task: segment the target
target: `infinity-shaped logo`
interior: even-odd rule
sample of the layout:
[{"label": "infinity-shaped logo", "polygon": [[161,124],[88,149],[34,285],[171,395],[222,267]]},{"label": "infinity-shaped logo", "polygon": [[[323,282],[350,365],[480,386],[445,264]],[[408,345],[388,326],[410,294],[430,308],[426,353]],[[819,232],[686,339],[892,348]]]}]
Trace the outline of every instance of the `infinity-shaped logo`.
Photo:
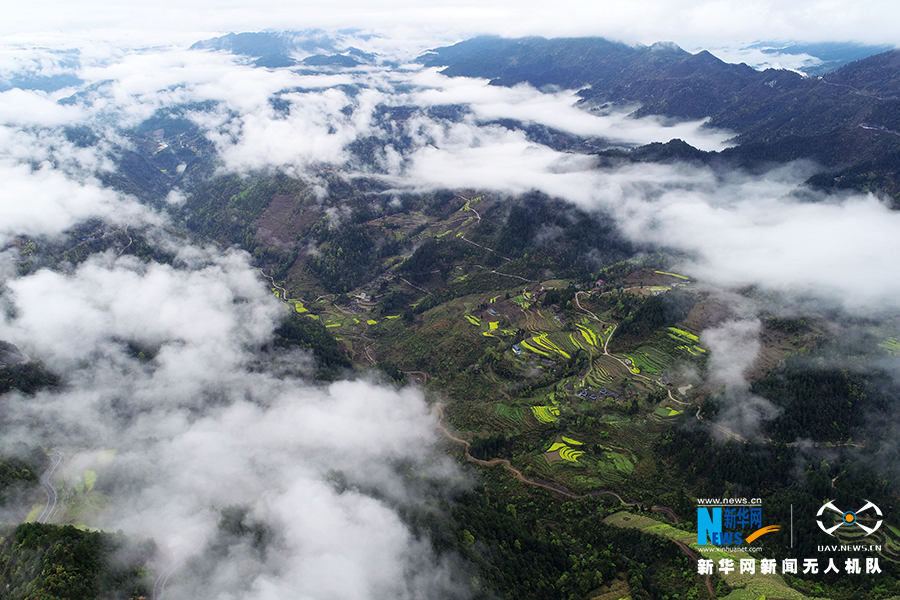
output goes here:
[{"label": "infinity-shaped logo", "polygon": [[856,525],[866,532],[866,537],[879,529],[882,524],[882,519],[878,520],[874,527],[870,528],[860,523],[857,515],[871,508],[872,508],[880,518],[882,513],[878,506],[867,500],[865,505],[856,511],[843,511],[838,508],[830,501],[823,505],[817,513],[817,517],[821,517],[825,510],[828,509],[841,515],[841,521],[831,527],[826,527],[821,520],[817,519],[817,522],[820,529],[829,535],[835,536],[833,532],[843,525],[851,526]]}]

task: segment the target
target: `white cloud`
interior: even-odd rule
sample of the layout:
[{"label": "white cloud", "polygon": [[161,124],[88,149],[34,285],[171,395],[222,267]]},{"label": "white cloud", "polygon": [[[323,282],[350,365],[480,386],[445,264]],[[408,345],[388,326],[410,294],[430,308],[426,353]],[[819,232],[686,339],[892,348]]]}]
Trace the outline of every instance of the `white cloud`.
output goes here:
[{"label": "white cloud", "polygon": [[588,210],[605,210],[615,217],[621,230],[632,239],[680,250],[691,256],[679,267],[704,281],[730,287],[760,284],[763,288],[835,301],[853,310],[900,306],[900,282],[883,274],[893,271],[893,259],[900,251],[900,215],[869,195],[853,195],[809,201],[793,196],[812,172],[811,165],[793,164],[760,176],[718,172],[711,168],[682,164],[637,164],[599,170],[591,157],[561,153],[527,142],[522,134],[491,128],[474,128],[460,125],[412,155],[405,184],[422,187],[463,187],[500,190],[519,195],[534,188],[568,200]]},{"label": "white cloud", "polygon": [[[419,477],[460,480],[450,459],[437,451],[436,421],[417,389],[396,390],[358,379],[316,388],[290,375],[277,376],[252,366],[264,359],[259,352],[285,310],[268,292],[244,254],[186,248],[175,266],[143,263],[131,257],[95,256],[68,275],[43,271],[8,282],[8,300],[16,310],[0,324],[0,338],[12,341],[65,377],[62,390],[41,392],[32,398],[6,397],[5,437],[64,449],[74,466],[87,468],[102,449],[116,449],[112,463],[98,466],[98,486],[109,498],[103,511],[91,517],[89,525],[156,539],[163,551],[162,562],[192,556],[206,563],[212,574],[198,580],[170,583],[167,594],[200,597],[274,598],[300,594],[306,597],[406,598],[443,597],[457,589],[453,574],[434,557],[426,540],[415,538],[397,513],[397,506],[424,501],[399,464],[413,467]],[[221,558],[200,550],[213,539],[221,508],[238,504],[273,531],[266,557],[235,552]],[[157,353],[149,362],[133,358],[124,343],[130,341]],[[331,480],[336,476],[353,486],[345,490]]]},{"label": "white cloud", "polygon": [[12,124],[30,126],[34,125],[49,126],[69,124],[82,119],[82,111],[76,107],[62,106],[56,103],[59,94],[53,95],[43,92],[14,88],[4,92],[0,92],[0,124]]},{"label": "white cloud", "polygon": [[452,32],[459,36],[482,32],[515,35],[573,36],[596,35],[647,43],[669,39],[680,43],[770,39],[837,40],[896,43],[897,5],[891,1],[877,0],[864,5],[843,0],[800,0],[789,3],[760,0],[741,2],[734,0],[647,0],[625,3],[608,0],[572,0],[566,3],[454,0],[423,5],[405,0],[382,1],[374,4],[350,0],[314,0],[298,6],[272,0],[212,4],[204,0],[186,1],[160,0],[152,4],[125,5],[107,0],[92,0],[74,5],[56,0],[41,0],[32,4],[8,7],[0,33],[12,39],[60,31],[70,35],[92,30],[119,41],[148,44],[194,41],[218,32],[319,27],[337,29],[352,27],[382,31],[399,38],[423,36],[423,32]]},{"label": "white cloud", "polygon": [[95,180],[80,182],[74,181],[46,163],[41,163],[35,170],[24,164],[16,164],[0,160],[0,176],[4,183],[0,196],[0,245],[7,243],[10,237],[18,234],[55,236],[70,227],[90,217],[99,217],[118,223],[130,223],[134,225],[145,223],[158,223],[162,220],[134,201],[123,199],[114,191],[104,188]]},{"label": "white cloud", "polygon": [[576,107],[579,98],[574,90],[542,92],[526,84],[507,87],[489,85],[487,80],[460,77],[450,78],[439,74],[436,69],[426,69],[412,78],[413,82],[426,88],[412,96],[415,104],[429,106],[444,104],[467,104],[480,120],[514,119],[529,123],[536,123],[578,135],[603,137],[614,142],[639,145],[679,138],[702,150],[721,150],[734,134],[726,131],[704,128],[704,121],[681,122],[676,124],[668,124],[656,117],[637,119],[629,118],[627,108],[612,112],[595,113]]}]

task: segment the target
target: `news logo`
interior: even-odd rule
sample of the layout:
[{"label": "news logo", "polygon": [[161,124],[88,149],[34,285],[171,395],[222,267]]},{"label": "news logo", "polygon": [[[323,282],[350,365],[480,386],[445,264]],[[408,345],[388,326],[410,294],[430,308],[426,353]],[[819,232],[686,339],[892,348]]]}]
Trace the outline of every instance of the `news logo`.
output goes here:
[{"label": "news logo", "polygon": [[749,504],[740,506],[697,506],[697,544],[701,546],[713,545],[718,546],[738,546],[752,543],[761,536],[782,529],[779,525],[762,526],[762,506]]},{"label": "news logo", "polygon": [[[817,523],[820,529],[827,534],[836,537],[834,532],[842,526],[853,527],[858,527],[867,533],[862,537],[870,535],[876,531],[881,527],[883,521],[880,517],[872,528],[868,527],[860,522],[860,514],[870,509],[874,510],[875,514],[879,517],[883,516],[879,507],[866,499],[866,505],[855,511],[843,511],[836,506],[830,501],[824,504],[817,512]],[[827,509],[840,515],[840,519],[834,524],[825,525],[821,518]]]}]

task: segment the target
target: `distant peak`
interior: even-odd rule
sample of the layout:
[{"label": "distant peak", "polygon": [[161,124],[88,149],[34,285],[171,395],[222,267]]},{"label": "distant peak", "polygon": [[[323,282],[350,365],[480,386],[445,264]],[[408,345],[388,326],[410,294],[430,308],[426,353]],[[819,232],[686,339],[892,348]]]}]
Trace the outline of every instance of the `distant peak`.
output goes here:
[{"label": "distant peak", "polygon": [[685,52],[683,49],[673,42],[669,41],[662,41],[653,43],[650,47],[651,52],[674,52],[681,53]]}]

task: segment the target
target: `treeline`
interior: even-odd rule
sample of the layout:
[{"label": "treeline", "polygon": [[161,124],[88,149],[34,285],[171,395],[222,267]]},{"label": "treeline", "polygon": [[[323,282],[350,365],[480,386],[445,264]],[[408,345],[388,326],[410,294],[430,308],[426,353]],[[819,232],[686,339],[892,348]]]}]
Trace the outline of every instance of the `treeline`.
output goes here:
[{"label": "treeline", "polygon": [[309,259],[308,268],[319,278],[326,290],[333,293],[346,293],[374,276],[373,271],[379,257],[376,253],[376,245],[375,240],[364,225],[353,223],[330,228],[326,225],[320,224],[314,228],[313,235],[318,241],[320,256]]},{"label": "treeline", "polygon": [[46,468],[49,461],[45,453],[38,447],[30,447],[23,444],[18,444],[13,447],[0,449],[0,506],[4,506],[20,492],[26,488],[38,485],[40,473]]},{"label": "treeline", "polygon": [[411,511],[406,516],[414,532],[427,531],[438,554],[455,553],[478,571],[472,579],[474,598],[568,599],[594,597],[602,585],[621,585],[622,594],[638,600],[669,597],[689,598],[689,590],[702,585],[694,566],[676,545],[658,536],[648,535],[634,529],[624,529],[603,525],[602,519],[618,508],[602,499],[565,500],[545,492],[525,493],[520,485],[509,485],[505,475],[486,474],[482,488],[465,493],[442,511],[448,518],[435,517],[436,511]]},{"label": "treeline", "polygon": [[22,364],[10,364],[0,369],[0,395],[13,390],[19,390],[27,394],[33,394],[41,389],[57,387],[60,383],[60,377],[45,369],[41,363],[34,361]]},{"label": "treeline", "polygon": [[767,431],[775,439],[790,443],[798,439],[812,439],[822,441],[843,442],[854,436],[871,437],[878,429],[869,425],[882,423],[888,418],[890,409],[900,392],[900,388],[887,373],[879,370],[860,371],[830,366],[822,360],[805,355],[791,355],[779,367],[751,385],[751,391],[773,402],[783,411],[767,425]]},{"label": "treeline", "polygon": [[19,250],[16,265],[18,275],[25,276],[42,268],[57,269],[69,265],[79,265],[95,254],[112,251],[119,255],[127,255],[134,256],[146,262],[153,261],[163,264],[169,264],[175,259],[173,254],[150,244],[141,229],[113,226],[99,219],[90,219],[65,231],[66,236],[57,240],[37,239],[27,239]]},{"label": "treeline", "polygon": [[227,244],[236,244],[251,252],[256,248],[254,223],[269,204],[273,195],[290,195],[299,198],[307,192],[307,186],[303,182],[280,173],[271,176],[265,175],[246,180],[236,175],[211,179],[197,186],[181,208],[180,214],[190,231],[204,238]]},{"label": "treeline", "polygon": [[476,260],[483,255],[485,251],[473,245],[457,239],[442,239],[431,238],[421,244],[409,258],[405,260],[401,266],[401,272],[414,283],[421,285],[434,276],[437,270],[441,280],[445,280],[456,262]]},{"label": "treeline", "polygon": [[25,523],[8,532],[0,542],[0,580],[5,583],[0,596],[6,600],[94,600],[98,598],[113,600],[145,598],[150,595],[152,584],[147,567],[155,552],[155,545],[151,542],[134,544],[123,535],[81,530],[74,527]]},{"label": "treeline", "polygon": [[554,288],[547,291],[542,301],[543,306],[550,306],[554,304],[564,308],[574,299],[577,291],[573,285],[566,288]]}]

